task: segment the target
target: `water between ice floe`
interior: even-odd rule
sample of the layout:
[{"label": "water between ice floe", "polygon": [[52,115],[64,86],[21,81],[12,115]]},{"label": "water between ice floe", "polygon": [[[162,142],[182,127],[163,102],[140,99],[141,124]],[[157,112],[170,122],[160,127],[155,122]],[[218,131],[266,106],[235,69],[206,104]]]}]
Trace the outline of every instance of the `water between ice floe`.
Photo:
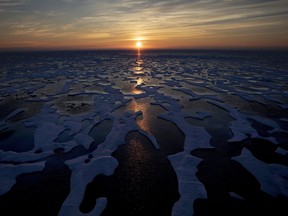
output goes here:
[{"label": "water between ice floe", "polygon": [[286,205],[288,193],[287,183],[288,91],[287,86],[288,72],[286,52],[226,51],[144,51],[140,56],[131,51],[71,51],[60,52],[1,53],[0,124],[0,206],[2,210],[11,214],[44,215],[103,215],[194,215],[241,215],[249,213],[261,214],[271,210],[279,214]]}]

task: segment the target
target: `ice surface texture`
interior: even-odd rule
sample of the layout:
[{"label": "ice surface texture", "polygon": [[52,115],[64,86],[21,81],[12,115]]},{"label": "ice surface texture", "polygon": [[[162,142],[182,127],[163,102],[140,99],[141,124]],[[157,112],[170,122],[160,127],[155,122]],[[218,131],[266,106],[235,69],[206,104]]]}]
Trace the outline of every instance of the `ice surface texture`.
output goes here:
[{"label": "ice surface texture", "polygon": [[[46,213],[34,211],[30,205],[17,210],[18,201],[13,198],[17,188],[27,188],[25,181],[33,180],[43,189],[47,183],[44,179],[48,176],[53,176],[55,170],[62,172],[69,181],[65,183],[70,189],[69,193],[63,190],[55,191],[55,195],[59,192],[63,198],[51,207],[59,215],[101,215],[110,203],[107,197],[96,198],[94,209],[88,213],[81,212],[80,206],[88,184],[99,175],[112,176],[120,163],[112,154],[125,142],[125,137],[129,132],[136,131],[149,139],[157,151],[170,161],[178,180],[177,187],[180,197],[171,208],[171,215],[201,215],[201,205],[207,200],[213,205],[216,200],[236,203],[252,199],[252,195],[246,194],[245,181],[253,180],[262,197],[264,193],[272,196],[271,200],[281,197],[281,203],[287,201],[288,191],[287,183],[288,171],[287,145],[288,137],[288,81],[287,52],[205,51],[144,51],[140,56],[132,51],[73,51],[61,52],[0,53],[0,195],[0,207],[17,214],[17,211],[38,215]],[[232,167],[234,175],[245,173],[243,185],[223,171]],[[220,179],[231,181],[225,186],[215,183]],[[218,213],[225,215],[227,208],[219,206]],[[41,197],[48,204],[43,195],[34,193],[33,201]],[[230,214],[236,213],[239,207],[232,205]],[[16,208],[7,209],[6,203]],[[130,206],[123,206],[128,212]],[[146,175],[140,170],[139,175]],[[211,185],[219,191],[212,190]],[[122,191],[128,195],[132,192]],[[32,176],[43,176],[38,179]]]}]

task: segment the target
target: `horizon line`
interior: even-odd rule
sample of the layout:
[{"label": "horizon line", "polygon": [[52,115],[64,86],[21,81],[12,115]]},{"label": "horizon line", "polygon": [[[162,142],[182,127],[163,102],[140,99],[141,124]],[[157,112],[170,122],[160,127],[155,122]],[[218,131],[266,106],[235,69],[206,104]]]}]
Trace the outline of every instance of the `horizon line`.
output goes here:
[{"label": "horizon line", "polygon": [[[276,47],[210,47],[186,48],[180,47],[178,48],[141,48],[141,51],[162,51],[160,50],[167,51],[178,51],[176,50],[183,51],[202,51],[200,50],[207,51],[288,51],[288,47],[280,47],[282,48]],[[72,51],[70,52],[77,51],[134,51],[138,49],[136,48],[49,48],[0,48],[0,52],[67,52]]]}]

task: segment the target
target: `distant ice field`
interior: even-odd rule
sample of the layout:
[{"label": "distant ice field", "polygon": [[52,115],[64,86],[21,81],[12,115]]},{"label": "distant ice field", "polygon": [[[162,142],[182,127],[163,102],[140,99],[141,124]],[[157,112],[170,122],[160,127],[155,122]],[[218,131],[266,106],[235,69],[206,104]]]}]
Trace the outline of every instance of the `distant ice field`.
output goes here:
[{"label": "distant ice field", "polygon": [[15,215],[117,215],[171,215],[175,216],[198,215],[242,215],[250,213],[260,214],[272,211],[281,216],[288,202],[288,51],[148,50],[142,50],[139,56],[136,51],[107,51],[11,52],[0,53],[0,211]]}]

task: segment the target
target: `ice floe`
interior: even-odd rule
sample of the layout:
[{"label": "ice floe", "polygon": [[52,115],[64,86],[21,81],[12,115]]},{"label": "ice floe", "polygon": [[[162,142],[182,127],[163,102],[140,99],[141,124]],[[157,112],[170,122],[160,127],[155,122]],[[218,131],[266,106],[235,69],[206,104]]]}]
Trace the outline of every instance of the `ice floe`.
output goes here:
[{"label": "ice floe", "polygon": [[[286,144],[277,145],[279,140],[287,140],[287,138],[277,139],[277,134],[287,134],[287,84],[288,74],[284,63],[279,63],[279,67],[268,64],[267,58],[279,60],[276,56],[264,54],[265,58],[257,57],[252,53],[209,52],[185,51],[148,51],[139,57],[130,51],[84,52],[43,53],[47,56],[43,59],[33,53],[20,60],[12,54],[7,54],[7,65],[4,56],[1,60],[2,66],[0,97],[1,120],[0,125],[0,145],[9,137],[17,137],[13,130],[17,124],[23,124],[27,127],[33,127],[33,148],[23,152],[0,150],[0,195],[7,194],[16,182],[19,175],[43,170],[47,161],[57,154],[62,154],[69,159],[64,162],[71,171],[70,192],[62,205],[59,215],[101,215],[109,200],[105,197],[97,198],[95,208],[89,213],[82,213],[79,209],[87,185],[98,175],[103,174],[109,176],[113,174],[119,163],[112,155],[125,141],[125,136],[132,131],[138,131],[147,137],[158,151],[167,156],[177,176],[180,197],[172,209],[172,215],[186,216],[194,213],[193,204],[196,199],[208,197],[205,188],[196,175],[197,167],[202,160],[190,154],[192,150],[207,148],[211,148],[212,140],[220,129],[232,132],[233,136],[223,136],[220,142],[238,142],[252,138],[259,138],[273,142],[277,153],[283,158],[287,156]],[[257,178],[263,191],[274,196],[288,196],[287,166],[276,164],[267,164],[255,158],[245,147],[240,156],[233,157]],[[174,139],[175,134],[179,134],[180,145],[173,151],[165,151],[165,144]],[[271,107],[277,107],[277,116],[268,116]],[[261,130],[254,122],[266,126],[265,135],[260,135]],[[82,149],[80,153],[73,157],[73,149]],[[261,109],[254,110],[252,104],[257,104]],[[194,118],[191,122],[187,123],[187,118]],[[240,198],[234,193],[229,194],[233,197]],[[169,134],[160,135],[161,131]],[[209,122],[210,128],[206,127]]]},{"label": "ice floe", "polygon": [[268,164],[258,160],[250,153],[250,151],[244,148],[240,156],[232,158],[235,160],[239,162],[255,176],[260,183],[261,185],[261,189],[265,192],[276,197],[282,195],[287,197],[288,195],[288,182],[287,178],[288,174],[288,167],[283,165],[277,164]]},{"label": "ice floe", "polygon": [[0,188],[0,195],[1,195],[9,191],[11,188],[16,182],[16,177],[21,174],[25,173],[29,173],[37,171],[41,171],[43,170],[45,166],[45,162],[39,162],[37,163],[28,163],[16,165],[10,164],[1,164],[0,167],[0,183],[1,181]]}]

